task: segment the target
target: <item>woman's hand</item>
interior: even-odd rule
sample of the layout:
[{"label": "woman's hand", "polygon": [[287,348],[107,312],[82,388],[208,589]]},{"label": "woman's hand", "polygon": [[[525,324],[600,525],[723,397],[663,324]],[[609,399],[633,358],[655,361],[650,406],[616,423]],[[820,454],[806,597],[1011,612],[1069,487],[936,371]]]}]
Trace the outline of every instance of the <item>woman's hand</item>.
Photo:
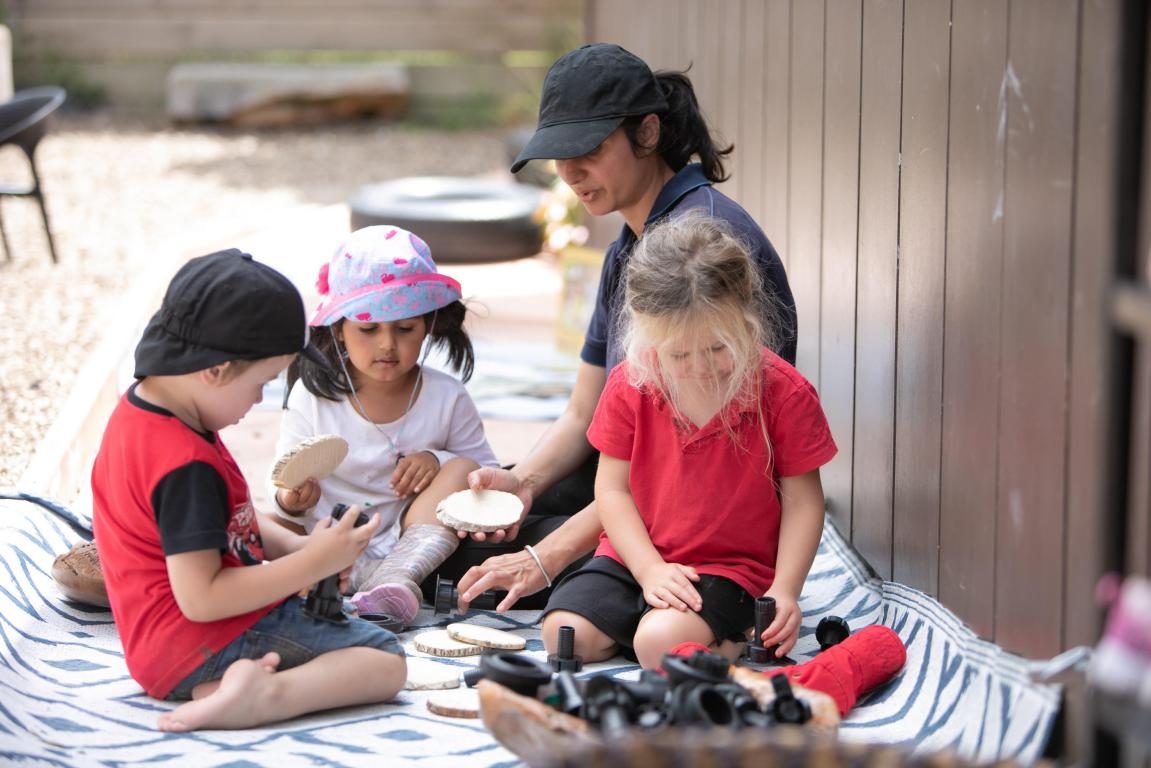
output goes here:
[{"label": "woman's hand", "polygon": [[318,503],[320,496],[319,484],[313,479],[309,478],[299,487],[292,489],[277,489],[275,498],[276,502],[285,512],[295,515],[301,515]]},{"label": "woman's hand", "polygon": [[764,647],[770,648],[778,645],[775,654],[777,658],[786,656],[796,643],[802,619],[802,613],[799,608],[797,598],[783,590],[775,591],[773,587],[764,595],[775,599],[776,611],[775,618],[760,637],[760,641]]},{"label": "woman's hand", "polygon": [[420,493],[428,487],[440,470],[439,460],[430,451],[423,451],[402,457],[393,472],[390,484],[395,493],[401,498]]},{"label": "woman's hand", "polygon": [[702,600],[692,582],[698,582],[700,578],[695,568],[675,563],[662,562],[646,569],[642,575],[634,574],[643,589],[644,600],[655,609],[672,608],[681,611],[693,610],[697,612],[702,609]]},{"label": "woman's hand", "polygon": [[[489,541],[496,543],[513,540],[518,536],[520,524],[527,515],[533,500],[531,490],[511,471],[494,467],[482,467],[469,473],[468,482],[470,489],[474,491],[486,489],[504,491],[516,495],[524,505],[520,517],[520,521],[508,528],[490,532],[478,532],[470,534],[473,539],[480,542]],[[460,539],[467,538],[469,534],[463,531],[456,531]],[[523,594],[530,594],[544,586],[542,580],[540,587]],[[524,553],[516,553],[529,557]],[[482,566],[488,566],[487,561]]]},{"label": "woman's hand", "polygon": [[459,612],[466,613],[471,602],[487,590],[507,590],[507,595],[496,607],[497,612],[507,611],[522,597],[536,593],[547,586],[545,578],[536,562],[525,549],[517,552],[491,557],[479,565],[471,567],[461,578],[457,586],[459,597]]}]

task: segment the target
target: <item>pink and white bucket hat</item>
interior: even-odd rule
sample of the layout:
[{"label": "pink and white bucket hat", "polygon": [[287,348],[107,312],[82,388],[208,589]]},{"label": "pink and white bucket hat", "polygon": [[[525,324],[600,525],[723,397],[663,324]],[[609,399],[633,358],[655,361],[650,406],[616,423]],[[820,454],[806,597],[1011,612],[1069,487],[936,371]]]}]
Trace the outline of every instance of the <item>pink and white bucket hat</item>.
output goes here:
[{"label": "pink and white bucket hat", "polygon": [[462,294],[458,281],[438,273],[427,244],[416,235],[395,226],[380,225],[362,228],[352,233],[338,248],[330,261],[320,268],[317,287],[323,299],[308,325],[327,326],[341,319],[363,322],[389,322],[424,315],[460,299]]}]

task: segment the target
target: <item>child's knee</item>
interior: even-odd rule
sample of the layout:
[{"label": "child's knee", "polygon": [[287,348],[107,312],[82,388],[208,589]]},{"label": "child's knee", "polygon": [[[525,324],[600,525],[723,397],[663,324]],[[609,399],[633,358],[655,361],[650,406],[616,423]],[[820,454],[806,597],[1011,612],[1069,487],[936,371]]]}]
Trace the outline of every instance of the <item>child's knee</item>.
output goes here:
[{"label": "child's knee", "polygon": [[402,689],[407,679],[407,669],[406,658],[402,655],[378,649],[371,649],[375,652],[374,663],[374,670],[379,679],[381,699],[391,699]]},{"label": "child's knee", "polygon": [[704,620],[694,613],[687,613],[669,609],[650,611],[636,630],[633,643],[635,653],[640,664],[646,668],[654,668],[661,663],[663,655],[682,642],[697,642],[704,645],[711,645],[714,641],[713,634]]},{"label": "child's knee", "polygon": [[584,617],[567,611],[553,611],[544,618],[541,627],[541,636],[546,650],[549,654],[558,653],[560,627],[568,626],[573,628],[573,653],[590,662],[610,658],[617,651],[617,644],[590,621]]}]

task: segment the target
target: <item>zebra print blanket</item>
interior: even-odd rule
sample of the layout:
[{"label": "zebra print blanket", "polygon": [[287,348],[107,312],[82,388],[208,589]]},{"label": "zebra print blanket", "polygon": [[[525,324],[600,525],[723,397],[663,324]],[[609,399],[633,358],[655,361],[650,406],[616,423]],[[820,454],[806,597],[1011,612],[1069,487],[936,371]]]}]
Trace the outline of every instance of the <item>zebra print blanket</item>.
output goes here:
[{"label": "zebra print blanket", "polygon": [[[49,574],[53,558],[83,534],[88,521],[50,513],[26,500],[0,499],[0,557],[5,575],[0,586],[0,757],[6,763],[52,766],[175,764],[205,766],[370,766],[414,763],[423,766],[516,766],[520,761],[492,739],[480,721],[435,716],[425,708],[426,693],[405,691],[390,704],[326,712],[270,727],[237,732],[213,731],[175,735],[153,730],[158,714],[173,705],[148,698],[127,674],[110,613],[71,603],[61,598]],[[1012,757],[1026,764],[1039,758],[1058,708],[1058,688],[1030,682],[1027,663],[977,638],[937,602],[917,591],[871,577],[862,561],[829,523],[802,598],[805,619],[799,644],[792,655],[801,662],[816,653],[815,624],[826,614],[842,615],[856,629],[876,622],[892,627],[906,643],[908,657],[904,672],[860,702],[840,728],[846,741],[911,745],[922,751],[950,748],[979,762]],[[506,615],[479,613],[468,619],[525,636],[528,653],[544,657],[534,612],[517,611]],[[428,609],[402,637],[411,656],[419,656],[411,642],[416,633],[460,618],[434,615]],[[634,665],[620,661],[586,666],[581,676],[607,671],[631,677],[639,673]],[[461,670],[477,661],[473,658],[436,660]]]}]

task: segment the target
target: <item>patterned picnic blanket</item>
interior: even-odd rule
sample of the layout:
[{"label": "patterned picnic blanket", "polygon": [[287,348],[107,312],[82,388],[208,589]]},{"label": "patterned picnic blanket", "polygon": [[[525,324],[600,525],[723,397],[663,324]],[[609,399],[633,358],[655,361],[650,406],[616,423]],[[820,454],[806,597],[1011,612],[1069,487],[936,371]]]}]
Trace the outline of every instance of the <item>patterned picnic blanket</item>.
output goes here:
[{"label": "patterned picnic blanket", "polygon": [[[405,691],[392,703],[332,711],[254,730],[164,734],[153,729],[158,714],[173,705],[148,698],[127,673],[110,613],[63,600],[50,576],[51,562],[82,535],[88,520],[74,516],[73,524],[25,500],[0,500],[0,693],[0,762],[56,766],[175,764],[183,766],[367,766],[416,764],[430,768],[470,766],[499,767],[520,765],[520,760],[493,740],[480,721],[440,717],[426,709],[427,692]],[[974,761],[1014,758],[1028,764],[1040,756],[1058,708],[1059,689],[1030,681],[1027,662],[975,637],[954,615],[920,592],[875,578],[830,523],[826,528],[802,601],[805,617],[800,641],[792,655],[802,662],[819,650],[813,634],[819,619],[831,613],[844,617],[854,629],[878,622],[894,628],[908,648],[905,671],[860,702],[840,728],[846,741],[911,745],[922,751],[950,748]],[[466,620],[507,630],[526,637],[527,653],[545,659],[534,612],[515,611],[505,615],[476,611]],[[411,641],[417,633],[461,619],[424,609],[414,627],[401,636],[410,655],[421,656]],[[631,677],[639,674],[635,665],[620,659],[585,667],[580,677],[605,672]],[[478,662],[478,657],[434,660],[461,670]]]}]

